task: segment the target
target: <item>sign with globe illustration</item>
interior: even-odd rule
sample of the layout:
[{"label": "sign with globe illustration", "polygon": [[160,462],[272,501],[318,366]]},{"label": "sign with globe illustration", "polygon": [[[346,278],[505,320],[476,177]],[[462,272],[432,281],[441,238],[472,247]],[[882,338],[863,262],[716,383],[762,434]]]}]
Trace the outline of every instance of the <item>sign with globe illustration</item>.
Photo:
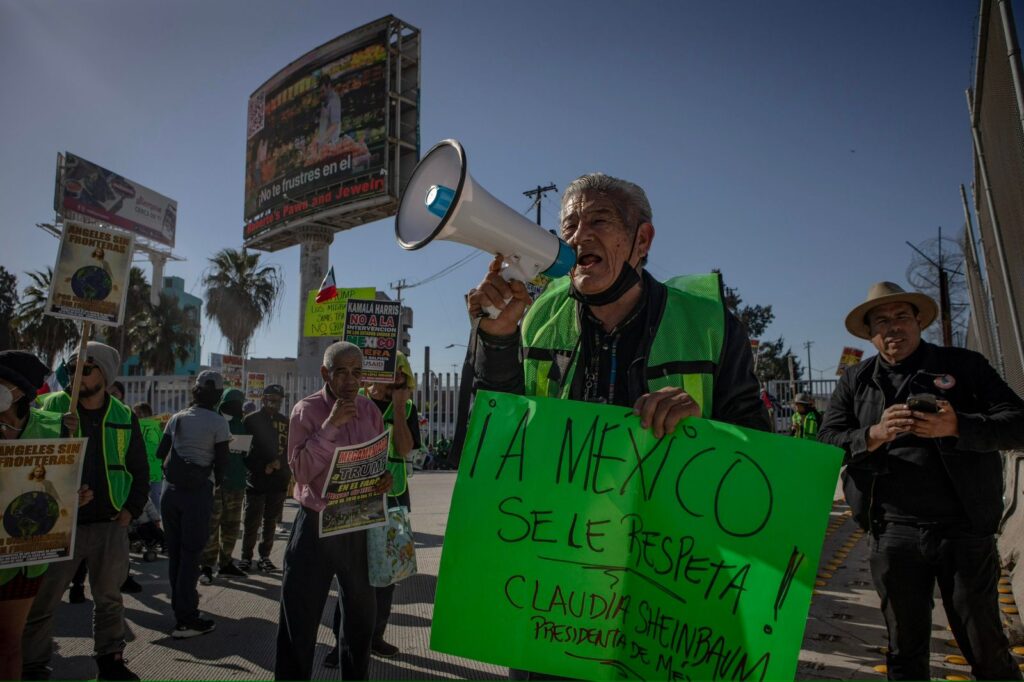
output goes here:
[{"label": "sign with globe illustration", "polygon": [[87,438],[35,439],[0,440],[0,570],[69,560],[73,558],[77,525],[79,488]]},{"label": "sign with globe illustration", "polygon": [[46,314],[106,325],[119,326],[123,321],[134,243],[134,234],[93,224],[64,221],[62,239],[52,277]]},{"label": "sign with globe illustration", "polygon": [[100,267],[93,265],[88,265],[78,269],[71,277],[71,287],[75,294],[81,298],[88,300],[105,300],[112,291],[113,283],[110,274]]},{"label": "sign with globe illustration", "polygon": [[57,500],[52,496],[42,491],[29,491],[13,499],[4,512],[3,527],[7,534],[15,538],[25,539],[42,535],[48,533],[55,525],[59,517],[60,510]]}]

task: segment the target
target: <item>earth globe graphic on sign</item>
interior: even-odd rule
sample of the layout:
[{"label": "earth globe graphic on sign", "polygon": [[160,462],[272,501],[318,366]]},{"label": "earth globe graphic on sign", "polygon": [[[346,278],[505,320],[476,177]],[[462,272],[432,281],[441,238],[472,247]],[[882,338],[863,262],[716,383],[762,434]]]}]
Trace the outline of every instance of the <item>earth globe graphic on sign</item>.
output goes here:
[{"label": "earth globe graphic on sign", "polygon": [[23,539],[42,535],[49,532],[54,526],[59,518],[60,512],[57,500],[48,493],[40,491],[31,491],[16,497],[8,506],[4,513],[3,520],[3,528],[9,536]]},{"label": "earth globe graphic on sign", "polygon": [[113,287],[112,279],[109,273],[101,267],[94,265],[88,265],[78,269],[71,277],[71,287],[76,296],[88,300],[105,300],[110,294]]}]

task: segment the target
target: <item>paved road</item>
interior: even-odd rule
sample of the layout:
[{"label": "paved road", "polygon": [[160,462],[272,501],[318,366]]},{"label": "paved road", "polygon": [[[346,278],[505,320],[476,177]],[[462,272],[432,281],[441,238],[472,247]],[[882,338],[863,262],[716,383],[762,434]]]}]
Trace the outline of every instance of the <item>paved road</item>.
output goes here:
[{"label": "paved road", "polygon": [[[167,562],[164,558],[152,563],[137,562],[132,565],[145,592],[124,597],[133,638],[125,652],[131,668],[145,679],[206,680],[271,679],[277,624],[280,574],[255,574],[246,579],[218,580],[211,586],[200,586],[201,608],[218,620],[215,633],[188,640],[173,640],[168,634],[173,625],[166,576]],[[874,668],[884,662],[885,633],[867,567],[867,543],[840,503],[834,507],[820,567],[818,593],[813,600],[797,676],[801,679],[884,679]],[[450,472],[422,472],[412,480],[413,516],[420,574],[398,585],[387,638],[403,650],[394,660],[373,659],[369,673],[373,679],[504,679],[506,669],[434,652],[428,647],[436,577],[455,475]],[[57,615],[57,651],[53,661],[55,678],[80,679],[96,675],[91,658],[91,601],[78,605],[62,603]],[[952,639],[940,606],[935,615],[932,674],[937,679],[970,674],[967,667],[946,662],[945,657],[960,653],[947,643]],[[333,643],[330,628],[330,609],[325,609],[316,655],[314,679],[336,679],[339,671],[322,668],[321,661]],[[286,537],[281,533],[272,558],[280,566]],[[295,515],[296,507],[289,503],[285,516],[286,523]]]}]

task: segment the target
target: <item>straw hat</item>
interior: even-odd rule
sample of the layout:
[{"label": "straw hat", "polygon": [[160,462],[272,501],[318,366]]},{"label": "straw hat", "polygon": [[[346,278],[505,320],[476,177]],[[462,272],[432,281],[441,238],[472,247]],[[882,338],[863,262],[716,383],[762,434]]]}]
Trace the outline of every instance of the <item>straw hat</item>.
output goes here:
[{"label": "straw hat", "polygon": [[938,314],[938,306],[932,298],[919,292],[907,292],[895,283],[884,281],[873,284],[870,288],[866,300],[855,308],[846,316],[845,325],[848,331],[855,336],[865,339],[870,339],[871,335],[866,319],[867,313],[872,309],[879,306],[899,302],[906,302],[916,307],[920,315],[922,329],[926,328],[933,323]]}]

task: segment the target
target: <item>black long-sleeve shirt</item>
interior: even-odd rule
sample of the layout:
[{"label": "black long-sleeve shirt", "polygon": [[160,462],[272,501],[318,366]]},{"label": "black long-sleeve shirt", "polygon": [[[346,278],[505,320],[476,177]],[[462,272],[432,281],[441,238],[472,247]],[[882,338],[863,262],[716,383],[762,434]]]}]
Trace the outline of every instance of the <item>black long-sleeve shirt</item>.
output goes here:
[{"label": "black long-sleeve shirt", "polygon": [[[637,307],[615,331],[606,334],[587,311],[581,311],[581,354],[570,390],[570,397],[575,400],[593,399],[595,394],[588,395],[584,368],[592,367],[597,369],[597,397],[619,405],[630,406],[647,391],[645,376],[646,368],[642,352],[648,339],[645,330],[656,330],[660,324],[672,324],[671,320],[658,319],[663,310],[665,285],[643,272],[644,295]],[[711,419],[759,430],[770,430],[770,424],[766,410],[760,398],[760,387],[753,370],[753,359],[747,334],[736,317],[724,310],[724,340],[719,362],[715,363]],[[475,355],[476,389],[522,394],[525,389],[519,332],[506,336],[494,336],[480,332]],[[610,389],[609,367],[612,344],[614,340],[618,367],[614,391]]]},{"label": "black long-sleeve shirt", "polygon": [[[847,467],[843,481],[847,500],[862,527],[879,520],[904,520],[912,516],[921,521],[946,520],[950,505],[939,508],[925,504],[924,495],[940,496],[955,493],[958,504],[953,510],[962,510],[977,533],[988,534],[996,531],[1002,510],[1003,467],[998,450],[1024,447],[1024,403],[980,354],[966,349],[940,347],[923,341],[913,355],[898,388],[891,381],[892,368],[883,366],[877,355],[845,371],[834,390],[818,440],[841,448],[845,451]],[[930,439],[905,434],[871,452],[867,450],[867,431],[878,422],[887,406],[905,402],[910,393],[929,393],[950,402],[957,416],[959,436]],[[941,467],[947,476],[935,477],[936,467]]]}]

